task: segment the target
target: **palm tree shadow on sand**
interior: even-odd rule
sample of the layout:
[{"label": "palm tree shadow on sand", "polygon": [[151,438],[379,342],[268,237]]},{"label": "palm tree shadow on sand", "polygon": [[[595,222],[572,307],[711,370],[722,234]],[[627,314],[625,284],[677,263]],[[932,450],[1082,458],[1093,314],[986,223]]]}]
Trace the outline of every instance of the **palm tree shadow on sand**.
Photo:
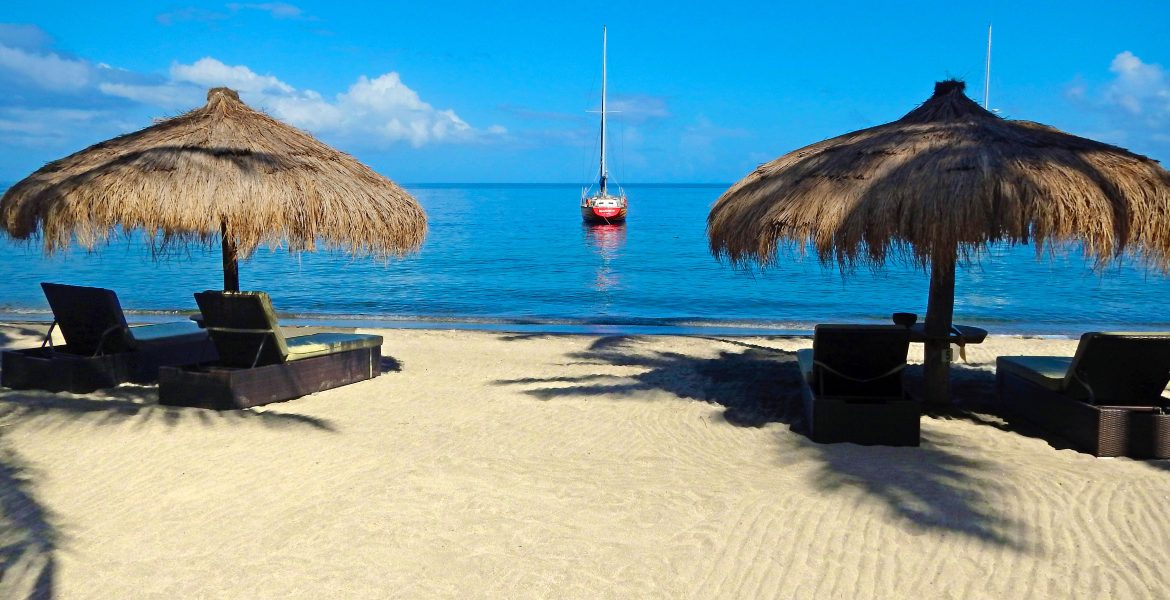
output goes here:
[{"label": "palm tree shadow on sand", "polygon": [[[795,450],[777,457],[780,465],[794,465],[815,459],[820,465],[812,479],[821,492],[860,490],[882,502],[912,534],[939,531],[962,534],[987,543],[1030,552],[1037,545],[1024,522],[995,509],[993,499],[1004,491],[993,476],[995,464],[963,453],[960,440],[941,432],[924,433],[922,446],[915,448],[869,447],[850,444],[816,444],[804,437],[805,428],[800,389],[800,376],[794,353],[729,338],[706,338],[725,346],[715,358],[695,357],[680,353],[646,350],[638,336],[599,337],[586,351],[569,354],[570,363],[639,367],[637,374],[569,376],[499,380],[496,385],[529,387],[525,393],[541,400],[576,397],[628,395],[643,402],[647,391],[662,390],[676,396],[723,406],[723,420],[736,427],[761,427],[777,422],[802,435],[797,442],[784,442]],[[528,336],[511,336],[504,339],[521,342]]]},{"label": "palm tree shadow on sand", "polygon": [[55,597],[56,556],[69,541],[58,520],[36,495],[37,470],[26,462],[3,432],[15,426],[58,427],[67,424],[83,427],[106,427],[138,422],[160,421],[171,427],[258,425],[271,428],[308,429],[330,432],[336,430],[328,421],[302,415],[274,412],[231,411],[223,412],[161,406],[157,404],[157,386],[124,385],[115,388],[82,395],[0,389],[0,597],[47,599]]}]

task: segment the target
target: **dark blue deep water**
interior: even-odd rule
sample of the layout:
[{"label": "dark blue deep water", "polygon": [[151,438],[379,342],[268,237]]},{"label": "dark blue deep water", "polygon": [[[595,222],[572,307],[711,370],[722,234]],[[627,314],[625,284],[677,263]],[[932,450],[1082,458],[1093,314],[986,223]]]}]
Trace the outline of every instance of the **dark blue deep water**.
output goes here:
[{"label": "dark blue deep water", "polygon": [[[325,252],[296,255],[263,249],[240,265],[241,288],[267,290],[283,315],[306,322],[343,320],[352,324],[392,326],[449,326],[560,331],[684,331],[694,328],[761,330],[805,330],[815,323],[885,321],[893,311],[925,312],[928,279],[921,270],[898,264],[847,273],[794,257],[765,272],[737,270],[710,257],[705,234],[705,219],[710,206],[726,186],[627,186],[632,208],[626,226],[584,227],[577,208],[580,188],[572,185],[407,185],[428,212],[430,231],[420,254],[386,264]],[[1095,272],[1075,248],[1062,255],[1038,259],[1032,247],[995,247],[972,264],[960,267],[956,285],[956,322],[981,325],[1000,333],[1074,334],[1087,329],[1169,329],[1170,278],[1123,263]],[[195,308],[191,292],[222,287],[219,249],[196,246],[156,260],[140,239],[119,237],[92,253],[77,248],[44,258],[38,242],[0,241],[0,319],[50,319],[38,282],[52,281],[114,288],[127,309],[149,319]]]}]

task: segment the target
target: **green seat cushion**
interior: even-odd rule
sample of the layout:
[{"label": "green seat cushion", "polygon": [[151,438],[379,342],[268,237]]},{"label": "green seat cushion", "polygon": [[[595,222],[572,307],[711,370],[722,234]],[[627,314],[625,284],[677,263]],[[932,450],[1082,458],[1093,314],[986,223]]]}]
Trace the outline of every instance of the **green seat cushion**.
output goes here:
[{"label": "green seat cushion", "polygon": [[338,333],[320,333],[316,334],[286,338],[289,353],[286,360],[290,361],[297,360],[357,349],[379,347],[383,340],[381,336],[373,335]]},{"label": "green seat cushion", "polygon": [[1073,357],[1052,356],[1000,356],[997,361],[997,369],[1002,372],[1010,372],[1053,391],[1062,391],[1065,386],[1066,375],[1073,361]]},{"label": "green seat cushion", "polygon": [[813,353],[814,353],[813,349],[802,349],[796,351],[797,360],[801,375],[805,381],[811,382],[814,364]]},{"label": "green seat cushion", "polygon": [[188,320],[130,327],[128,331],[133,345],[168,344],[186,342],[193,342],[208,339],[208,334],[206,330],[202,329],[194,322]]}]

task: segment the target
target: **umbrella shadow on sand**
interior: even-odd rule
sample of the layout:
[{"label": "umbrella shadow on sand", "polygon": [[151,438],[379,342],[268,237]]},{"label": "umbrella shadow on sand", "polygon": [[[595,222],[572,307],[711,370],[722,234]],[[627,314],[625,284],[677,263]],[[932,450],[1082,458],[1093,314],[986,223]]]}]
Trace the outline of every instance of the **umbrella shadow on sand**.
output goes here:
[{"label": "umbrella shadow on sand", "polygon": [[307,429],[329,432],[336,431],[328,421],[302,415],[273,412],[230,411],[221,413],[207,410],[158,406],[156,386],[124,385],[86,395],[0,389],[0,597],[46,599],[55,597],[56,554],[68,545],[68,536],[59,520],[39,498],[36,490],[37,470],[26,461],[3,432],[12,426],[52,428],[79,424],[86,427],[102,427],[159,421],[173,427],[196,426],[237,426],[249,424],[272,428]]},{"label": "umbrella shadow on sand", "polygon": [[701,358],[673,352],[645,351],[638,336],[599,337],[587,350],[567,355],[576,364],[610,365],[641,368],[638,373],[627,375],[593,375],[502,380],[495,384],[527,387],[526,394],[545,401],[571,397],[610,396],[646,397],[644,392],[658,390],[683,398],[712,403],[724,407],[723,418],[736,427],[760,427],[779,422],[802,435],[796,442],[784,441],[794,452],[785,451],[777,458],[782,466],[794,466],[814,459],[819,465],[812,477],[817,488],[826,493],[858,490],[883,502],[905,528],[915,534],[936,531],[966,535],[984,542],[1024,551],[1034,547],[1027,526],[1015,517],[995,511],[993,499],[1004,489],[990,476],[996,465],[962,452],[960,440],[941,432],[927,431],[919,448],[864,447],[851,444],[816,444],[805,438],[800,389],[800,376],[794,353],[727,338],[706,338],[725,346],[715,358]]}]

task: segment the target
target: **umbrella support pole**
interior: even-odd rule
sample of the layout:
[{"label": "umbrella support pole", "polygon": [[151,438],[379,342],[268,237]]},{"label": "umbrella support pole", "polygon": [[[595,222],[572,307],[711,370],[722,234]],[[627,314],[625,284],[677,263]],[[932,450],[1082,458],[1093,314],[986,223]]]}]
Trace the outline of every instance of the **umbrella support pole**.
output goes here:
[{"label": "umbrella support pole", "polygon": [[239,291],[239,284],[238,265],[236,249],[234,243],[228,238],[226,223],[221,224],[221,234],[222,256],[224,280],[224,291]]},{"label": "umbrella support pole", "polygon": [[954,254],[947,256],[932,258],[929,294],[925,324],[926,340],[924,346],[924,390],[926,403],[938,405],[950,403],[950,367],[951,351],[948,337],[951,329],[953,317],[956,258]]}]

